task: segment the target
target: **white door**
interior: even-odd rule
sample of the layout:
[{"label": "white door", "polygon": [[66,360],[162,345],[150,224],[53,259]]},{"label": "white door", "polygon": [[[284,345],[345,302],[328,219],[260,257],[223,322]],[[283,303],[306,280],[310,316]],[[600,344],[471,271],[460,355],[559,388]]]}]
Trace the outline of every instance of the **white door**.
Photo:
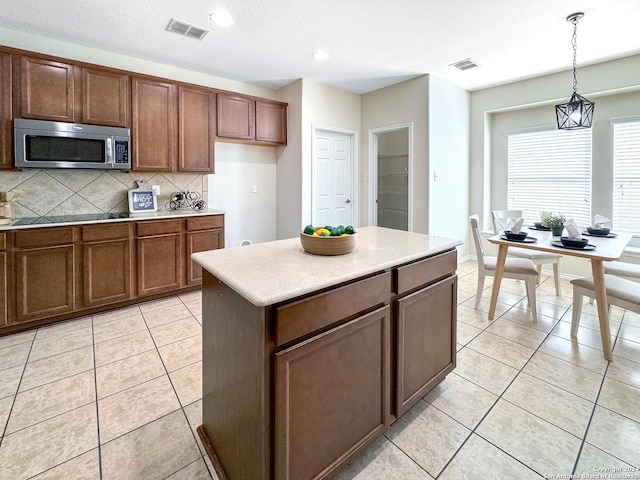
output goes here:
[{"label": "white door", "polygon": [[313,175],[313,207],[312,222],[314,226],[329,225],[333,226],[344,225],[353,225],[353,214],[354,204],[352,196],[352,182],[351,178],[352,166],[352,136],[347,134],[316,130]]}]

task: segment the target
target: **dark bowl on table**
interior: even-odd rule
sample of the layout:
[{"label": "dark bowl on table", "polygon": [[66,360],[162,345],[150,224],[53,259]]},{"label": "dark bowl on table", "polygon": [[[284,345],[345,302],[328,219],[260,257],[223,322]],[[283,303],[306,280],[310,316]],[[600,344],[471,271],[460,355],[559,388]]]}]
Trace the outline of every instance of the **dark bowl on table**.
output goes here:
[{"label": "dark bowl on table", "polygon": [[538,229],[539,229],[548,228],[543,226],[542,222],[534,222],[534,226]]},{"label": "dark bowl on table", "polygon": [[564,237],[560,237],[560,239],[563,245],[567,247],[580,248],[584,248],[588,243],[588,239],[575,239],[570,237],[566,237],[562,236]]},{"label": "dark bowl on table", "polygon": [[587,230],[589,234],[594,235],[606,236],[610,233],[610,229],[605,227],[597,228],[591,227],[587,227]]},{"label": "dark bowl on table", "polygon": [[514,240],[524,240],[527,236],[528,235],[526,232],[522,233],[513,233],[510,231],[504,231],[504,234],[507,239]]}]

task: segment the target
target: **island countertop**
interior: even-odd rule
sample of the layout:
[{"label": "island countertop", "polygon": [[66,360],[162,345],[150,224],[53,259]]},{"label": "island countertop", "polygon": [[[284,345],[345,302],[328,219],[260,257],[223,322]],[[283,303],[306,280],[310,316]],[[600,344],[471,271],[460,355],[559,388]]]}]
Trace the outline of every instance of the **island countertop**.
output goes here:
[{"label": "island countertop", "polygon": [[379,227],[362,227],[357,230],[357,243],[354,251],[346,255],[330,256],[319,256],[304,252],[299,237],[245,246],[196,253],[191,256],[193,260],[218,279],[241,295],[255,306],[261,307],[274,304],[411,261],[448,250],[462,244],[459,240]]}]

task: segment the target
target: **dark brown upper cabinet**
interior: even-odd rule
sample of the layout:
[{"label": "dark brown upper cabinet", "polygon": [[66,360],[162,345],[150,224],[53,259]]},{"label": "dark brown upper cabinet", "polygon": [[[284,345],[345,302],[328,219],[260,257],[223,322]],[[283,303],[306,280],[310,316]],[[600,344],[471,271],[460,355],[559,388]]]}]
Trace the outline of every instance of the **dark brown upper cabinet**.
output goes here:
[{"label": "dark brown upper cabinet", "polygon": [[255,102],[253,99],[246,97],[220,93],[218,96],[218,102],[217,115],[218,119],[217,136],[219,137],[243,140],[255,140]]},{"label": "dark brown upper cabinet", "polygon": [[12,77],[11,54],[0,53],[0,169],[10,169],[12,166],[12,132]]},{"label": "dark brown upper cabinet", "polygon": [[281,144],[286,145],[287,141],[287,104],[257,100],[255,103],[256,112],[255,117],[256,142]]},{"label": "dark brown upper cabinet", "polygon": [[216,94],[213,90],[187,86],[179,86],[179,147],[178,170],[188,172],[214,173],[214,144],[216,129]]},{"label": "dark brown upper cabinet", "polygon": [[178,150],[177,114],[178,102],[178,90],[175,84],[167,82],[135,77],[132,80],[132,134],[133,157],[132,166],[133,170],[146,171],[174,171],[177,162]]},{"label": "dark brown upper cabinet", "polygon": [[125,127],[129,127],[129,115],[130,81],[129,76],[116,72],[94,68],[87,68],[48,59],[24,56],[16,56],[14,62],[15,73],[14,82],[14,97],[15,117]]},{"label": "dark brown upper cabinet", "polygon": [[272,101],[256,99],[239,95],[219,93],[218,98],[217,136],[224,139],[232,139],[249,143],[272,144],[279,144],[286,145],[287,137],[287,121],[286,112],[287,104]]}]

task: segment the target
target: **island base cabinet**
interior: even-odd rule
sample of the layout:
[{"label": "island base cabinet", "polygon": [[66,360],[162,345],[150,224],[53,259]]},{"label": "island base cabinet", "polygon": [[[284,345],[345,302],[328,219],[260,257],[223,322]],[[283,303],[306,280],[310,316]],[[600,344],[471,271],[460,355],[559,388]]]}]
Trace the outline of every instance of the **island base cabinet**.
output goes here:
[{"label": "island base cabinet", "polygon": [[397,352],[396,375],[397,388],[396,401],[396,414],[398,418],[405,413],[455,368],[456,356],[456,305],[457,277],[453,276],[404,297],[397,301]]},{"label": "island base cabinet", "polygon": [[390,309],[386,306],[275,354],[275,479],[280,480],[304,480],[328,478],[337,466],[389,427],[390,376],[389,369],[390,341],[389,337]]}]

